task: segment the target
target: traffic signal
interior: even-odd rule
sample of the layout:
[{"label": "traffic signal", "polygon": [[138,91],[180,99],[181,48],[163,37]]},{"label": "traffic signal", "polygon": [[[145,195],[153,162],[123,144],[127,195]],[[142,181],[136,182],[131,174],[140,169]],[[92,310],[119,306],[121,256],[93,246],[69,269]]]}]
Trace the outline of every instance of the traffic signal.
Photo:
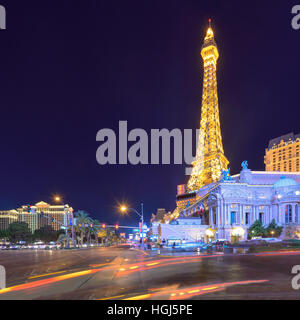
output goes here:
[{"label": "traffic signal", "polygon": [[93,228],[93,224],[90,224],[90,227]]},{"label": "traffic signal", "polygon": [[119,229],[119,225],[117,223],[115,226],[115,229]]},{"label": "traffic signal", "polygon": [[102,224],[102,227],[103,229],[106,228],[106,224]]}]

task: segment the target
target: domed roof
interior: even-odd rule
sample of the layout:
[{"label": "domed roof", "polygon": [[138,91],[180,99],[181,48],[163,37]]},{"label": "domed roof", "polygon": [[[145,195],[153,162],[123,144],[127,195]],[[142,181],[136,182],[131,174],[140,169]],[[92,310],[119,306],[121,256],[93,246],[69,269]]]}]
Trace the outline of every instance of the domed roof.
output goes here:
[{"label": "domed roof", "polygon": [[285,176],[281,176],[279,180],[277,180],[274,184],[274,188],[282,187],[295,186],[299,184],[295,181],[296,180],[290,178],[286,178]]}]

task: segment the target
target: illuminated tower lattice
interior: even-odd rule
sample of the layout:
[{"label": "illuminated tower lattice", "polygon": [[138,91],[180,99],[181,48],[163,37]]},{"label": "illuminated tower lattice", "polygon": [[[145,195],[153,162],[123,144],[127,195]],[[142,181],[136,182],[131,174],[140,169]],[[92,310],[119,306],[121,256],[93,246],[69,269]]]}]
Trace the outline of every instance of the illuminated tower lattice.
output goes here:
[{"label": "illuminated tower lattice", "polygon": [[219,55],[216,43],[214,39],[214,35],[209,19],[209,27],[207,31],[201,51],[201,55],[203,59],[204,69],[203,91],[202,98],[202,104],[200,130],[197,148],[196,159],[192,164],[193,166],[191,175],[187,185],[189,190],[197,190],[203,186],[219,180],[221,175],[221,170],[227,169],[228,161],[224,154],[221,134],[218,103],[217,84],[216,72],[217,62]]}]

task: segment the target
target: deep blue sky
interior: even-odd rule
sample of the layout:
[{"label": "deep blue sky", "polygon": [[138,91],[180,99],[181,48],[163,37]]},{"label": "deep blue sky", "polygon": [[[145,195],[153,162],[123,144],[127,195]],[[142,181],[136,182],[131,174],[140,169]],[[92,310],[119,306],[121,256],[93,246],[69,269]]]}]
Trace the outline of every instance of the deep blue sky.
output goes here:
[{"label": "deep blue sky", "polygon": [[269,139],[290,132],[300,133],[299,116],[300,32],[291,28],[291,9],[296,1],[255,1],[147,0],[117,0],[111,1],[89,0],[32,1],[1,0],[0,4],[5,5],[7,10],[7,31],[0,31],[0,98],[1,113],[0,202],[2,210],[42,200],[51,201],[51,194],[59,193],[76,209],[85,209],[101,221],[132,224],[136,218],[121,220],[115,208],[117,201],[126,200],[135,208],[143,200],[147,217],[160,206],[170,210],[175,208],[176,185],[185,182],[184,165],[154,166],[99,166],[95,157],[98,144],[95,139],[97,131],[102,128],[117,128],[119,120],[128,120],[129,129],[136,128],[194,128],[199,128],[202,84],[202,64],[200,50],[209,17],[213,18],[213,26],[220,53],[218,73],[219,102],[224,149],[229,160],[232,174],[239,172],[241,160],[247,160],[252,170],[264,170],[263,157]]}]

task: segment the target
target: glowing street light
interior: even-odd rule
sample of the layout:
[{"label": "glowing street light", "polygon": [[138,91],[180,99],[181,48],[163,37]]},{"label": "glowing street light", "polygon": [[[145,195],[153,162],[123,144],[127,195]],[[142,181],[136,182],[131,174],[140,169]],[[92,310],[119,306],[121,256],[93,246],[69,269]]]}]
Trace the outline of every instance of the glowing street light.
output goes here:
[{"label": "glowing street light", "polygon": [[140,213],[136,210],[132,208],[129,208],[125,205],[121,205],[120,208],[119,208],[122,213],[126,213],[128,211],[132,211],[136,213],[140,218],[142,223],[142,231],[141,229],[142,235],[142,251],[144,248],[144,232],[143,228],[144,222],[143,205],[143,203],[141,203],[141,213]]},{"label": "glowing street light", "polygon": [[[74,215],[72,211],[72,214],[72,241],[74,246],[75,241],[74,230]],[[57,195],[54,198],[54,199],[56,202],[60,202],[64,207],[65,210],[65,204],[63,202],[61,197]],[[66,234],[68,234],[68,225],[66,228]],[[68,217],[67,215],[67,219],[68,221]]]},{"label": "glowing street light", "polygon": [[124,205],[123,204],[120,208],[120,211],[124,213],[129,209]]}]

